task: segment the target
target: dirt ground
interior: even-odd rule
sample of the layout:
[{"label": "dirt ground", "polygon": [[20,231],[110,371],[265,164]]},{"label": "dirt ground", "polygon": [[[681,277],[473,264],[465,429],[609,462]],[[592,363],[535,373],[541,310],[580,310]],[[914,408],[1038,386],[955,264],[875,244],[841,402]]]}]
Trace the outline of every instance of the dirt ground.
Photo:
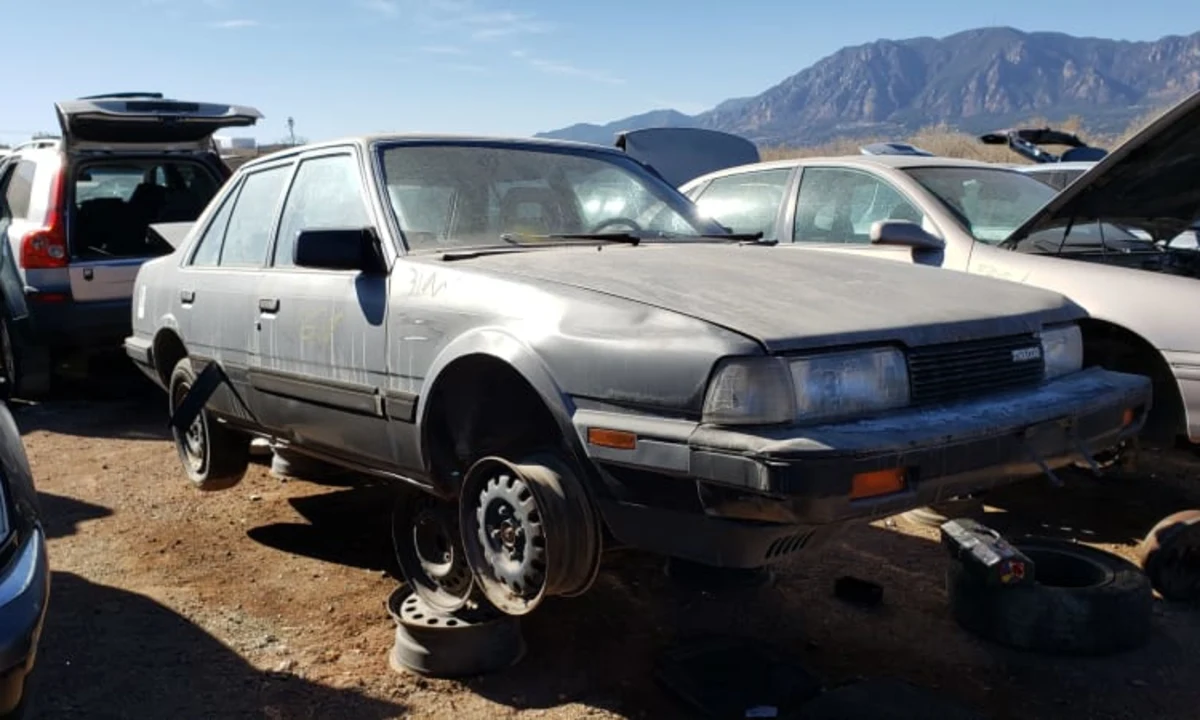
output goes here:
[{"label": "dirt ground", "polygon": [[[398,582],[387,535],[393,489],[371,481],[339,486],[273,479],[264,465],[254,465],[243,484],[223,493],[200,495],[187,487],[165,429],[165,396],[136,377],[36,405],[13,404],[41,495],[53,569],[51,606],[39,657],[39,717],[127,718],[687,717],[686,710],[651,679],[654,656],[681,636],[716,631],[757,637],[801,652],[810,669],[831,685],[858,677],[893,676],[935,689],[995,718],[1194,718],[1200,695],[1200,612],[1157,602],[1154,637],[1146,647],[1117,657],[1067,660],[999,649],[962,632],[948,616],[942,578],[947,559],[933,532],[897,519],[852,527],[822,550],[784,563],[770,586],[720,595],[686,591],[671,583],[657,559],[632,553],[613,558],[589,593],[577,599],[552,599],[523,623],[529,654],[517,667],[498,675],[462,682],[427,680],[390,671],[386,658],[395,629],[383,603]],[[1124,554],[1161,516],[1196,503],[1170,489],[1198,475],[1190,460],[1147,457],[1138,476],[1098,481],[1075,477],[1061,490],[1039,481],[1003,493],[989,502],[1007,512],[990,516],[1000,528],[1021,527],[1077,538]],[[886,587],[882,606],[867,612],[833,598],[833,580],[844,573],[874,580]]]}]

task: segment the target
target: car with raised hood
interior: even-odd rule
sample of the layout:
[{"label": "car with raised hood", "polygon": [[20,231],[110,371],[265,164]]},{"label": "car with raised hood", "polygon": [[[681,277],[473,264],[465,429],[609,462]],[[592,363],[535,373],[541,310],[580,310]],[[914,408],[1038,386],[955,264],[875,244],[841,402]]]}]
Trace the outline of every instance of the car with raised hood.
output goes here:
[{"label": "car with raised hood", "polygon": [[544,140],[404,135],[358,137],[276,152],[243,165],[195,223],[157,228],[177,249],[140,267],[127,354],[166,391],[177,450],[190,483],[203,490],[229,488],[242,479],[252,436],[266,438],[283,451],[390,479],[418,490],[396,510],[397,560],[425,601],[444,610],[477,600],[514,615],[529,612],[546,596],[581,594],[594,579],[604,546],[631,546],[711,566],[757,568],[810,546],[847,521],[895,514],[934,500],[1047,472],[1115,445],[1140,427],[1151,396],[1147,378],[1081,366],[1080,309],[1058,294],[1005,282],[880,261],[790,252],[721,229],[650,168],[617,148]]},{"label": "car with raised hood", "polygon": [[0,286],[3,304],[0,320],[0,373],[7,381],[6,392],[30,398],[47,392],[54,367],[65,361],[85,359],[94,349],[118,351],[129,332],[132,283],[141,262],[172,250],[146,230],[151,223],[194,220],[232,172],[219,156],[212,135],[221,128],[252,125],[263,116],[254,107],[174,100],[157,93],[130,92],[106,94],[58,102],[55,106],[62,137],[39,139],[20,146],[0,161]]},{"label": "car with raised hood", "polygon": [[[1180,437],[1200,443],[1200,338],[1182,309],[1200,302],[1200,253],[1168,242],[1197,222],[1200,203],[1200,96],[1199,92],[1179,102],[1060,191],[1024,173],[1001,165],[941,157],[874,155],[794,159],[725,168],[685,183],[681,188],[707,216],[740,233],[759,233],[782,245],[961,271],[1036,286],[1062,293],[1083,307],[1090,317],[1080,322],[1084,337],[1085,363],[1149,375],[1155,386],[1155,405],[1141,438],[1148,444],[1170,446]],[[871,232],[876,221],[906,224],[882,235]]]}]

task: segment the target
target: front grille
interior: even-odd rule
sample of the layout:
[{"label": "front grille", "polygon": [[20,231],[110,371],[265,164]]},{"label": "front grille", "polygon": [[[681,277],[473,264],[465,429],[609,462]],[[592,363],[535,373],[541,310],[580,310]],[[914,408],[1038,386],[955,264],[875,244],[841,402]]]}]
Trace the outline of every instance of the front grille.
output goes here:
[{"label": "front grille", "polygon": [[[908,357],[912,404],[919,405],[948,402],[1032,386],[1042,382],[1044,371],[1040,340],[1034,335],[1030,334],[921,347],[910,350]],[[1028,357],[1029,351],[1036,348],[1036,355],[1030,359],[1017,359],[1023,350]]]}]

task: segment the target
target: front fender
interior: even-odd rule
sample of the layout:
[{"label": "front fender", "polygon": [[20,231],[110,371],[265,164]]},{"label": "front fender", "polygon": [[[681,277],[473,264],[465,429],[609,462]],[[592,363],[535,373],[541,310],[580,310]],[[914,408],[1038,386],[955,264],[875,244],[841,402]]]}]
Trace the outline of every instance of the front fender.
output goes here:
[{"label": "front fender", "polygon": [[452,341],[437,355],[425,379],[416,410],[416,429],[420,438],[421,466],[428,468],[430,455],[425,427],[430,411],[429,403],[442,373],[455,361],[470,356],[487,356],[506,363],[525,379],[538,394],[553,416],[577,461],[582,462],[586,457],[572,420],[575,410],[573,399],[564,392],[545,363],[530,346],[505,329],[486,327],[471,330]]}]

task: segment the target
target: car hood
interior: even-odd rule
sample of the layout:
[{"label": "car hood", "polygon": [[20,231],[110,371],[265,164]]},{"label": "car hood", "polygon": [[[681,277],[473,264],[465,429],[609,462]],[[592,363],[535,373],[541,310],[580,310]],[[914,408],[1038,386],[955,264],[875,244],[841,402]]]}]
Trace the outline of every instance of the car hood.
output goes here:
[{"label": "car hood", "polygon": [[1196,92],[1170,109],[1141,131],[1112,151],[1059,193],[1012,234],[1007,241],[1016,242],[1035,232],[1063,226],[1069,222],[1081,223],[1098,220],[1145,229],[1158,239],[1169,239],[1188,229],[1200,216],[1200,121],[1200,92]]},{"label": "car hood", "polygon": [[653,306],[712,323],[754,339],[772,353],[871,342],[898,342],[910,347],[1038,331],[1044,324],[1075,319],[1083,314],[1080,308],[1060,294],[1013,283],[880,259],[825,253],[799,253],[778,247],[688,243],[531,250],[499,253],[455,261],[480,271],[506,274],[545,284],[566,285]]}]

